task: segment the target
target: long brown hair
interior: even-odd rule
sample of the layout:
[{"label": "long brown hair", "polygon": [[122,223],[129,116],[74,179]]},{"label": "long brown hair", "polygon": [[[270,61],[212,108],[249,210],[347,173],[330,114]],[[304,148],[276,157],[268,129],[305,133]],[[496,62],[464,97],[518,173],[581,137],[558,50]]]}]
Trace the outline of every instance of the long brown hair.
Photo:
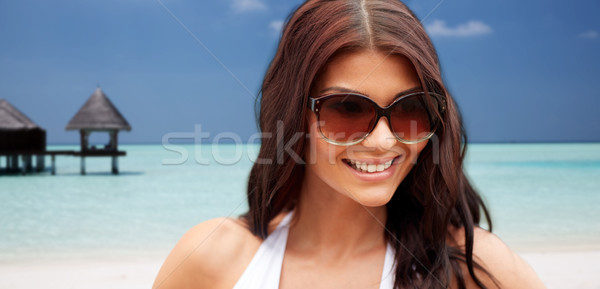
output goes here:
[{"label": "long brown hair", "polygon": [[[442,125],[421,153],[419,160],[397,189],[387,207],[386,238],[396,250],[395,288],[447,288],[454,279],[460,288],[465,288],[465,279],[460,265],[465,263],[471,277],[480,288],[485,288],[474,272],[474,268],[483,269],[472,259],[474,227],[480,223],[480,210],[484,213],[491,231],[491,223],[488,213],[480,197],[470,184],[463,171],[463,160],[466,148],[466,138],[457,106],[443,84],[437,54],[421,23],[403,3],[393,0],[309,0],[297,9],[288,20],[276,53],[265,76],[261,91],[259,121],[260,131],[265,133],[257,159],[250,173],[247,192],[250,211],[243,216],[248,220],[251,232],[266,239],[270,221],[278,214],[293,208],[298,197],[304,173],[303,157],[306,144],[307,121],[307,101],[312,84],[320,71],[335,54],[347,50],[371,50],[401,55],[411,60],[424,90],[445,96],[445,111],[440,114]],[[450,226],[464,229],[464,248],[456,248],[447,244]]]}]

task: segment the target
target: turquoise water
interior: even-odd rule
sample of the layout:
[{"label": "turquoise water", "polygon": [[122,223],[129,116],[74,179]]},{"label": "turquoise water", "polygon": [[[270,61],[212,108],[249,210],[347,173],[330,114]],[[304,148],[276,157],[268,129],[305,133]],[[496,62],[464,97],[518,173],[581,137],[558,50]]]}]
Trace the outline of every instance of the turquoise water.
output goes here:
[{"label": "turquoise water", "polygon": [[[213,217],[238,215],[246,211],[245,190],[247,176],[257,149],[255,145],[244,146],[222,145],[183,146],[167,149],[159,145],[122,145],[121,149],[127,151],[127,156],[119,159],[120,176],[110,175],[110,158],[87,158],[87,176],[79,176],[79,158],[67,156],[57,156],[57,175],[53,176],[48,173],[23,176],[0,176],[0,262],[21,259],[93,254],[134,255],[156,254],[165,256],[182,234],[196,224]],[[567,247],[572,249],[600,247],[600,144],[475,144],[470,146],[466,166],[469,176],[491,208],[495,232],[511,246],[525,250]],[[76,149],[68,146],[52,146],[49,150]],[[179,152],[188,152],[187,158]]]},{"label": "turquoise water", "polygon": [[532,250],[543,250],[549,247],[561,247],[573,249],[600,248],[600,144],[478,144],[470,146],[466,164],[468,174],[487,202],[491,210],[495,232],[511,245]]}]

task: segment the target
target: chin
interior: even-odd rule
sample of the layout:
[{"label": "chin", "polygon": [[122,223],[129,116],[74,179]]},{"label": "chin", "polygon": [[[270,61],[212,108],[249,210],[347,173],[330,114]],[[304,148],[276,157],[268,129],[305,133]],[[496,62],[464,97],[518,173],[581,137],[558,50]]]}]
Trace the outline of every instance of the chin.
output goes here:
[{"label": "chin", "polygon": [[361,190],[354,190],[350,192],[352,195],[351,197],[358,203],[364,206],[369,207],[378,207],[385,206],[391,199],[395,191],[395,188],[366,188]]}]

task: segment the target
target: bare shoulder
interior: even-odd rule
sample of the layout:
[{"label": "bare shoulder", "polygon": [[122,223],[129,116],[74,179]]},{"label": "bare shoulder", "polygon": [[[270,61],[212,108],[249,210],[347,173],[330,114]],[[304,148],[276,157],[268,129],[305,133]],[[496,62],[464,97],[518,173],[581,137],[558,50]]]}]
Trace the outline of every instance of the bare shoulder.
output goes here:
[{"label": "bare shoulder", "polygon": [[[511,249],[496,235],[477,226],[474,230],[474,239],[473,252],[474,260],[485,268],[489,272],[502,288],[546,288],[530,265]],[[480,270],[475,270],[476,276],[489,288],[498,288],[492,279]],[[454,231],[454,239],[459,247],[464,247],[464,229],[458,229]],[[471,280],[467,284],[467,288],[477,288],[471,278],[466,277],[465,280]],[[468,275],[468,271],[464,267],[463,274]]]},{"label": "bare shoulder", "polygon": [[243,220],[227,218],[217,218],[202,223],[189,230],[179,241],[169,255],[160,270],[152,289],[183,288],[232,288],[239,278],[262,241],[248,230],[247,224]]}]

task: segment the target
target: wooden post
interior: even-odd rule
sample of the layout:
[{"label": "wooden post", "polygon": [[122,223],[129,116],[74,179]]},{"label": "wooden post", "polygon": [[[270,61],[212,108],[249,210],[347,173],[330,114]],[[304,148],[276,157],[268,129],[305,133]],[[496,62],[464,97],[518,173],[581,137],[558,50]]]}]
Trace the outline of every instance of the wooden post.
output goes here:
[{"label": "wooden post", "polygon": [[22,164],[21,170],[21,172],[24,176],[26,173],[26,169],[27,165],[26,164],[25,155],[21,155],[21,166]]},{"label": "wooden post", "polygon": [[51,157],[51,174],[54,175],[56,174],[55,156],[55,155],[56,154],[52,154]]},{"label": "wooden post", "polygon": [[85,169],[85,158],[82,154],[81,159],[80,165],[81,165],[80,171],[81,175],[85,175],[86,174]]},{"label": "wooden post", "polygon": [[108,132],[109,134],[109,141],[107,149],[108,150],[112,151],[114,148],[114,131],[112,130]]},{"label": "wooden post", "polygon": [[110,150],[117,151],[118,149],[118,130],[113,130],[109,132],[110,140]]},{"label": "wooden post", "polygon": [[28,174],[29,173],[33,172],[33,164],[32,159],[33,161],[33,157],[31,154],[27,154],[23,156],[24,160],[24,164],[25,170]]},{"label": "wooden post", "polygon": [[15,171],[19,171],[20,169],[20,164],[19,157],[20,157],[19,155],[15,155],[13,161],[14,169]]},{"label": "wooden post", "polygon": [[112,156],[112,174],[117,174],[119,173],[118,166],[118,157],[116,156]]},{"label": "wooden post", "polygon": [[85,135],[84,130],[80,130],[80,149],[83,153],[85,146]]},{"label": "wooden post", "polygon": [[15,172],[19,170],[19,156],[17,155],[11,155],[10,158],[11,158],[10,165],[10,171]]},{"label": "wooden post", "polygon": [[36,171],[39,172],[43,171],[45,168],[45,155],[39,154],[40,155],[36,155]]},{"label": "wooden post", "polygon": [[89,145],[88,141],[89,139],[90,131],[85,130],[81,129],[83,130],[80,130],[81,144],[81,151],[83,152],[89,150]]}]

